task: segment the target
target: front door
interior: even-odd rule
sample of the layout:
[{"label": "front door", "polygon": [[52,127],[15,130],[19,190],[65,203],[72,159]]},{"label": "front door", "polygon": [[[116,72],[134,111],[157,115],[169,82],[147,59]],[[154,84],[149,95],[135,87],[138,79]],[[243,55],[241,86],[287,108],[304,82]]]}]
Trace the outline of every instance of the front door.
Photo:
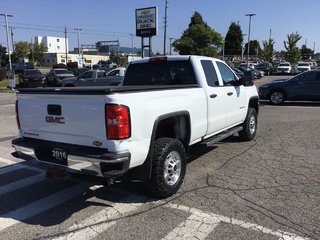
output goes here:
[{"label": "front door", "polygon": [[221,77],[221,81],[223,85],[221,88],[223,89],[224,104],[228,114],[226,123],[228,127],[236,125],[242,123],[245,117],[247,112],[246,95],[245,86],[241,85],[237,87],[235,83],[238,80],[234,73],[225,63],[216,60],[217,68],[220,73]]}]

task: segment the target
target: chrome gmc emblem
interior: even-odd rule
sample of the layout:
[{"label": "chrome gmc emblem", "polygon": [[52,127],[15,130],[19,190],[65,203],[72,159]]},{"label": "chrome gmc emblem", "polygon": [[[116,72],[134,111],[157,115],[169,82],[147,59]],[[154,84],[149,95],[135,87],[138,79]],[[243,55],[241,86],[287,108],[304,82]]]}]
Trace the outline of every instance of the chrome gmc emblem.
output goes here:
[{"label": "chrome gmc emblem", "polygon": [[49,123],[52,123],[65,124],[64,117],[50,116],[46,116],[45,121]]}]

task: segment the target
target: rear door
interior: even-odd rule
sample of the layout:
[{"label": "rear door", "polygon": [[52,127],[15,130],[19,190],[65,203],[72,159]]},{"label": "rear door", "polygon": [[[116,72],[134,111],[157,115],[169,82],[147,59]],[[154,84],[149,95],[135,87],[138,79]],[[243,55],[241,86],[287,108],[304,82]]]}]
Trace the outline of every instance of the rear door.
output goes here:
[{"label": "rear door", "polygon": [[214,65],[212,60],[208,59],[209,60],[200,60],[203,69],[208,87],[206,87],[207,105],[207,117],[208,121],[207,126],[207,135],[211,135],[224,129],[227,125],[227,113],[228,109],[225,103],[225,91],[219,82],[218,76]]}]

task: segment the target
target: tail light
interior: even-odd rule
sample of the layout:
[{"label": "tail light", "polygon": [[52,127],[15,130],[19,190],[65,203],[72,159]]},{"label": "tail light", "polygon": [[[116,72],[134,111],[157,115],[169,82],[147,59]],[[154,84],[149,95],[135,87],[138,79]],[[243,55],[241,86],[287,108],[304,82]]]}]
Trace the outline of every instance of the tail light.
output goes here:
[{"label": "tail light", "polygon": [[17,125],[18,129],[21,129],[19,117],[18,106],[18,100],[16,100],[15,105],[16,120]]},{"label": "tail light", "polygon": [[129,138],[131,136],[130,115],[129,109],[128,107],[123,105],[108,104],[106,105],[105,106],[106,124],[107,138],[111,140],[117,140]]}]

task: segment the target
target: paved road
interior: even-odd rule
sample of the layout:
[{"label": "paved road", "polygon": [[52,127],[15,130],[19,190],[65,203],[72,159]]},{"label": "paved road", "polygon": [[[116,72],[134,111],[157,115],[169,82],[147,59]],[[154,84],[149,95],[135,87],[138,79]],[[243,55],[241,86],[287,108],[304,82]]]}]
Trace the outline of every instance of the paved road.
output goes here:
[{"label": "paved road", "polygon": [[[3,96],[0,92],[0,98],[5,104],[0,103],[0,239],[287,239],[320,239],[320,164],[319,159],[320,127],[319,123],[320,113],[320,104],[292,103],[281,106],[273,106],[263,103],[260,110],[259,121],[259,129],[255,140],[250,142],[240,142],[236,136],[222,142],[209,149],[198,147],[194,148],[187,167],[187,175],[181,190],[171,198],[160,201],[152,198],[144,191],[143,184],[135,182],[117,182],[107,189],[92,179],[72,175],[60,181],[46,179],[44,168],[32,159],[24,159],[23,155],[18,157],[10,146],[10,140],[16,135],[14,111],[14,97],[9,95]],[[258,84],[273,79],[269,77],[255,83]]]}]

